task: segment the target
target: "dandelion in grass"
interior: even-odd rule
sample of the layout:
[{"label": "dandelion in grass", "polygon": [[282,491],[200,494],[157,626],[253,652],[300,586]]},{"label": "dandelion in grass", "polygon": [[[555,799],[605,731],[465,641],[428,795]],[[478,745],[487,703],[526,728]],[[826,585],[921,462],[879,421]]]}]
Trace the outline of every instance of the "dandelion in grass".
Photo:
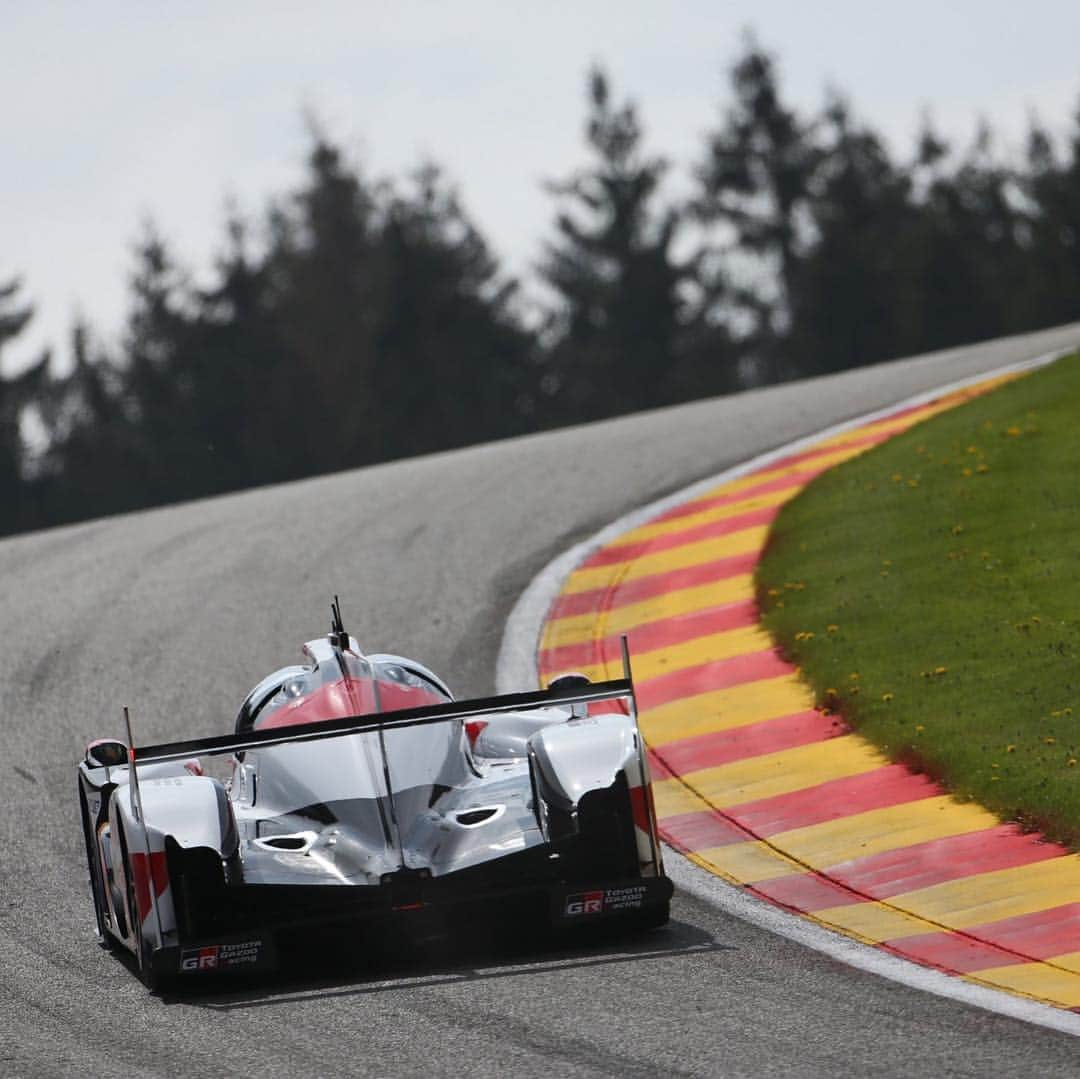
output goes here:
[{"label": "dandelion in grass", "polygon": [[886,703],[891,702],[894,698],[894,694],[891,692],[886,692],[881,695],[881,700]]}]

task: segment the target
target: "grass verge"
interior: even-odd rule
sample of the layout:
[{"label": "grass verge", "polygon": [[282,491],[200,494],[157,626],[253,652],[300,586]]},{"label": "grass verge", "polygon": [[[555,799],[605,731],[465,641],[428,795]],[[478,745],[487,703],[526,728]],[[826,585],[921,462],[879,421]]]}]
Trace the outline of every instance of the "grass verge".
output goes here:
[{"label": "grass verge", "polygon": [[824,474],[781,511],[756,576],[764,623],[813,688],[820,706],[834,710],[888,755],[932,774],[962,799],[970,799],[1076,848],[1080,843],[1080,363],[1079,353],[933,419]]}]

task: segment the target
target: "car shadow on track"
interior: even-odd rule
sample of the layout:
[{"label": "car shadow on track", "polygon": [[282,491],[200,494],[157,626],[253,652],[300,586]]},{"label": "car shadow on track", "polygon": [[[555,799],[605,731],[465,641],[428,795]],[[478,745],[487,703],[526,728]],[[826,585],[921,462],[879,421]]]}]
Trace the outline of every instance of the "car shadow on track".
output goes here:
[{"label": "car shadow on track", "polygon": [[413,942],[404,954],[393,946],[367,950],[360,956],[355,949],[343,949],[334,959],[290,964],[285,970],[260,977],[222,976],[187,982],[159,995],[163,1003],[195,1006],[218,1011],[235,1011],[296,1001],[382,994],[399,990],[441,986],[526,976],[546,971],[580,969],[702,955],[733,950],[731,945],[718,943],[710,934],[687,922],[673,920],[662,928],[642,933],[596,931],[576,938],[520,939],[515,941],[451,940]]}]

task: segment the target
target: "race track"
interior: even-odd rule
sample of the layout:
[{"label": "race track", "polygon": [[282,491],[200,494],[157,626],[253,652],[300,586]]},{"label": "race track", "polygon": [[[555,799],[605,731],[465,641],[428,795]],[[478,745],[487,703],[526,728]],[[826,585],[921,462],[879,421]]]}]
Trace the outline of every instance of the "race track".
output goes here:
[{"label": "race track", "polygon": [[5,801],[0,852],[0,1075],[600,1075],[1073,1074],[1080,1049],[1075,1039],[876,979],[677,894],[671,927],[646,938],[569,952],[470,955],[378,965],[372,972],[276,982],[181,998],[150,996],[129,970],[95,946],[74,793],[74,767],[88,738],[117,731],[120,706],[129,704],[141,741],[227,732],[245,691],[268,670],[296,659],[300,642],[326,630],[328,596],[339,592],[347,625],[365,648],[413,654],[445,675],[460,696],[491,692],[503,623],[523,587],[555,554],[638,504],[805,434],[929,388],[1080,341],[1077,326],[566,431],[11,539],[0,543],[2,727],[8,748],[0,765]]}]

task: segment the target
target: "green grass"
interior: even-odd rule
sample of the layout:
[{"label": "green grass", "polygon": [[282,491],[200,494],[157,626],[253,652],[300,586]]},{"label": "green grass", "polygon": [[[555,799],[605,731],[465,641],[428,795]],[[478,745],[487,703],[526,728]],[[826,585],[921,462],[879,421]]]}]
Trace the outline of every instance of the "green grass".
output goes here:
[{"label": "green grass", "polygon": [[781,511],[756,576],[765,624],[814,689],[820,706],[832,708],[888,755],[933,775],[956,794],[1076,847],[1080,844],[1080,485],[1080,353],[946,413],[824,474]]}]

